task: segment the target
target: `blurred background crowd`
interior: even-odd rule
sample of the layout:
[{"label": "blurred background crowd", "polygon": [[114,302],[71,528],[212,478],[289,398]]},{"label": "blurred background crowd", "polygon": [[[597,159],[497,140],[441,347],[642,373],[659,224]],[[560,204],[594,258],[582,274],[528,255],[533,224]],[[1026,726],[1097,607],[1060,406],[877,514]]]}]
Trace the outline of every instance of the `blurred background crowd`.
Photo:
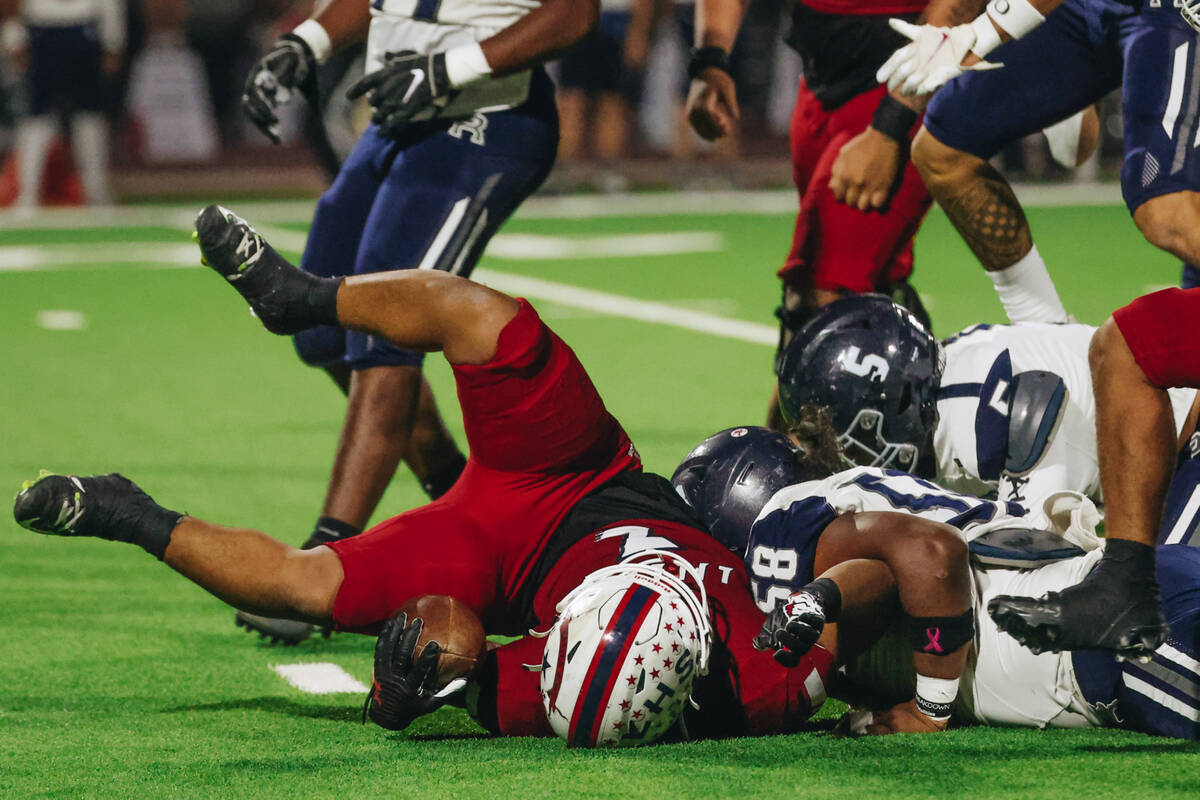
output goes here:
[{"label": "blurred background crowd", "polygon": [[[3,0],[3,79],[0,83],[0,152],[4,152],[0,204],[20,206],[86,202],[100,205],[124,198],[228,192],[278,194],[319,191],[366,121],[366,115],[343,99],[344,91],[361,73],[361,52],[345,52],[323,69],[320,117],[300,102],[285,108],[282,147],[275,147],[239,114],[243,82],[252,64],[280,35],[312,13],[313,0],[55,0],[45,3]],[[752,0],[731,64],[743,107],[741,136],[710,146],[692,133],[683,115],[694,4],[668,0],[604,0],[601,24],[577,50],[550,68],[558,83],[562,133],[558,165],[544,191],[790,186],[786,131],[800,73],[799,58],[782,40],[790,20],[790,0]],[[1121,152],[1120,98],[1112,96],[1101,105],[1102,140],[1096,157],[1069,178],[1090,179],[1119,171]],[[1053,162],[1040,135],[1015,145],[1001,155],[1005,172],[1019,179],[1064,179],[1068,174]],[[70,6],[107,9],[102,19],[84,25],[75,39],[61,37],[54,58],[30,58],[30,43],[47,27],[70,27]],[[53,19],[39,18],[41,8],[53,8]]]}]

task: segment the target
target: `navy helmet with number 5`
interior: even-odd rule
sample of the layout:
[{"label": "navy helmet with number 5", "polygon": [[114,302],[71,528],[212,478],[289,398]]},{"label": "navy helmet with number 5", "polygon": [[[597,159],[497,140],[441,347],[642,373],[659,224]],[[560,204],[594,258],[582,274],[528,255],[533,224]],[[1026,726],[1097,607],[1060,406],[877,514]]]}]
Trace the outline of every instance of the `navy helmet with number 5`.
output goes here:
[{"label": "navy helmet with number 5", "polygon": [[777,359],[780,410],[785,420],[792,421],[805,404],[829,407],[845,457],[860,465],[918,471],[918,460],[929,443],[937,420],[937,395],[944,364],[944,353],[938,340],[908,311],[884,296],[867,294],[841,298],[823,308],[792,339]]}]

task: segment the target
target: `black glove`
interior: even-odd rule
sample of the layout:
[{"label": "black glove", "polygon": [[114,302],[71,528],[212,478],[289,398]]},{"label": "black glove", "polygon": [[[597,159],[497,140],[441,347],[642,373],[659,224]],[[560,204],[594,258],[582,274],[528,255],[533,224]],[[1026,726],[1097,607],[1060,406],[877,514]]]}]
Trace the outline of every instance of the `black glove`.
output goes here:
[{"label": "black glove", "polygon": [[777,662],[788,668],[797,666],[802,658],[816,643],[822,632],[826,619],[822,604],[814,594],[802,589],[776,605],[765,621],[760,632],[753,641],[754,648],[761,650],[775,650],[774,657]]},{"label": "black glove", "polygon": [[303,39],[289,33],[281,37],[267,54],[257,62],[247,77],[242,98],[242,111],[260,130],[276,144],[280,143],[277,108],[290,100],[292,91],[297,89],[312,103],[316,97],[316,59],[310,47]]},{"label": "black glove", "polygon": [[418,717],[436,710],[447,702],[447,696],[465,685],[465,680],[455,687],[455,682],[439,691],[435,684],[441,648],[436,641],[427,642],[418,657],[414,661],[413,654],[424,627],[423,619],[415,617],[410,621],[402,611],[387,622],[381,630],[375,649],[373,680],[364,710],[364,722],[368,715],[373,722],[388,730],[402,730]]},{"label": "black glove", "polygon": [[353,100],[369,92],[368,100],[375,110],[371,121],[379,126],[381,135],[391,138],[397,137],[408,123],[425,111],[435,111],[447,104],[455,92],[451,86],[447,73],[444,53],[421,55],[411,51],[387,53],[383,67],[363,77],[347,91],[347,98]]}]

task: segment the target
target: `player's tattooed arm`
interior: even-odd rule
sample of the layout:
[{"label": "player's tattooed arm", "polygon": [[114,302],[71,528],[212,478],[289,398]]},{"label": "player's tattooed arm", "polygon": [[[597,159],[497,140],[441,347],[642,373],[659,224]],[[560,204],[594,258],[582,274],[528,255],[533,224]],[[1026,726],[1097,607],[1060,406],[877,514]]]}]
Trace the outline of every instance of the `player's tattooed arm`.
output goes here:
[{"label": "player's tattooed arm", "polygon": [[988,271],[995,271],[1012,265],[1032,249],[1032,241],[1028,223],[1021,206],[1009,184],[990,164],[982,161],[975,165],[976,173],[971,179],[957,182],[961,191],[936,198],[954,226],[963,237],[967,245]]}]

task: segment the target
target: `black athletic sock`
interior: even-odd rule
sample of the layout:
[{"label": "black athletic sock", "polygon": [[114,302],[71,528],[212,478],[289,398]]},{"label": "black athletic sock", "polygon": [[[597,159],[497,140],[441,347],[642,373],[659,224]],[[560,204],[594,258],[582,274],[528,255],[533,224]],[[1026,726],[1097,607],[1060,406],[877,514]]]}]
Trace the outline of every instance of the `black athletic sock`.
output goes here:
[{"label": "black athletic sock", "polygon": [[300,549],[311,549],[357,535],[362,532],[361,528],[335,518],[319,517],[312,533]]},{"label": "black athletic sock", "polygon": [[431,473],[422,483],[422,488],[431,500],[436,500],[447,492],[456,482],[466,465],[466,459],[460,452],[456,452],[453,460],[445,466]]}]

